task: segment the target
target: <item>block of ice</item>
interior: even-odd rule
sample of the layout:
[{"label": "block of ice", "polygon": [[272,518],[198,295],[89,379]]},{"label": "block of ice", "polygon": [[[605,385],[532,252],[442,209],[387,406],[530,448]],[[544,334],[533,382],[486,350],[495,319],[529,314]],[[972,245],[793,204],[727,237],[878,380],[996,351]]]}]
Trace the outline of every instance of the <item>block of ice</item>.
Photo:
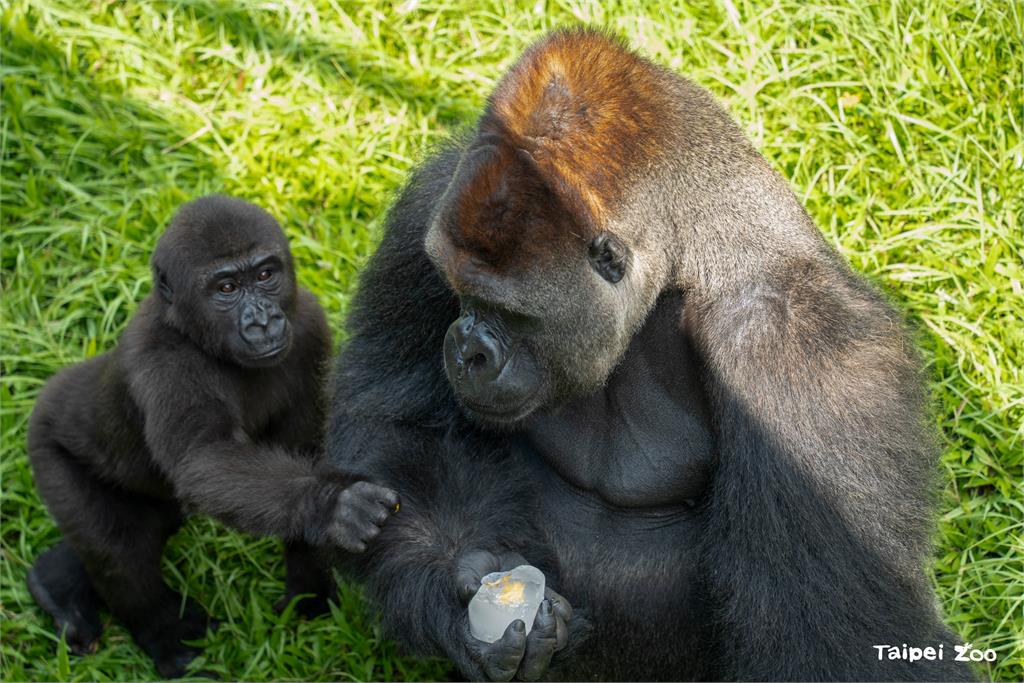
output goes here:
[{"label": "block of ice", "polygon": [[519,618],[525,623],[527,634],[531,629],[540,605],[544,598],[545,578],[541,571],[529,565],[521,565],[509,571],[490,573],[482,578],[481,587],[469,603],[468,612],[471,635],[490,644],[500,639],[508,625]]}]

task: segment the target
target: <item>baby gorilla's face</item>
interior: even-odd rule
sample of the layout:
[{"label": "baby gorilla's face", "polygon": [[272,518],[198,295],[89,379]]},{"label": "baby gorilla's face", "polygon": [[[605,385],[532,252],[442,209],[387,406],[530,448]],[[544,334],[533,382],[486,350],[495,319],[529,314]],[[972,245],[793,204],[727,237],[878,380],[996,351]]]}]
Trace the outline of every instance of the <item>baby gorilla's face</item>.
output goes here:
[{"label": "baby gorilla's face", "polygon": [[291,276],[283,262],[275,254],[254,252],[240,259],[232,259],[216,267],[208,278],[201,294],[204,302],[202,316],[204,323],[215,330],[213,335],[221,341],[222,356],[244,367],[265,367],[277,364],[286,357],[291,345],[292,333],[287,313],[290,307]]},{"label": "baby gorilla's face", "polygon": [[287,239],[279,224],[269,213],[254,205],[227,196],[213,195],[181,207],[158,243],[153,258],[154,279],[164,305],[164,320],[201,348],[206,354],[245,367],[268,367],[281,362],[291,349],[292,333],[290,320],[296,295],[294,271]]}]

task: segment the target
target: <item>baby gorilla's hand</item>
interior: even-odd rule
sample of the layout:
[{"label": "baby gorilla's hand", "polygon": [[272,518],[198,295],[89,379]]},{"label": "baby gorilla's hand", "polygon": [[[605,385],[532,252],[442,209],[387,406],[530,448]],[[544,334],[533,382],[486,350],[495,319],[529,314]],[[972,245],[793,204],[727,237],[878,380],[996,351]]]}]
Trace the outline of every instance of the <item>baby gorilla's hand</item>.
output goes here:
[{"label": "baby gorilla's hand", "polygon": [[398,494],[391,489],[364,481],[359,481],[341,490],[335,499],[333,511],[327,525],[327,533],[328,541],[350,552],[361,552],[366,549],[366,545],[380,533],[381,528],[391,515],[398,511],[399,503]]}]

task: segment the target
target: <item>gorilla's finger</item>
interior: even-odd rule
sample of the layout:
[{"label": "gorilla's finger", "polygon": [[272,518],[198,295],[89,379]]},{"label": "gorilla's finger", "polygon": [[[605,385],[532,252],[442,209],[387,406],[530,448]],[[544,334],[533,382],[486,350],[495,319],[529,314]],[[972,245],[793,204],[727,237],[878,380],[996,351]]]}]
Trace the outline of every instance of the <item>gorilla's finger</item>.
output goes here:
[{"label": "gorilla's finger", "polygon": [[331,542],[346,551],[354,553],[361,553],[366,549],[366,545],[357,535],[354,528],[343,519],[332,524],[328,529],[328,536]]},{"label": "gorilla's finger", "polygon": [[368,542],[374,539],[380,534],[381,528],[380,526],[370,523],[362,523],[357,526],[357,534],[361,541]]},{"label": "gorilla's finger", "polygon": [[341,548],[349,552],[357,554],[364,552],[366,549],[366,545],[364,542],[347,537],[343,539],[338,539],[336,542]]},{"label": "gorilla's finger", "polygon": [[493,644],[486,645],[481,653],[480,662],[486,676],[493,681],[509,681],[515,676],[526,648],[526,640],[525,625],[522,620],[514,620],[506,629],[502,637]]},{"label": "gorilla's finger", "polygon": [[498,558],[499,566],[495,571],[507,571],[519,566],[529,564],[527,560],[519,553],[510,551],[506,551],[499,554]]},{"label": "gorilla's finger", "polygon": [[556,618],[556,635],[555,650],[556,652],[564,649],[567,644],[569,632],[568,624],[560,618]]},{"label": "gorilla's finger", "polygon": [[381,502],[393,513],[397,513],[400,506],[400,496],[396,491],[385,488],[381,498],[377,499]]},{"label": "gorilla's finger", "polygon": [[353,482],[349,487],[350,492],[355,495],[364,496],[370,492],[375,485],[368,481],[364,480]]},{"label": "gorilla's finger", "polygon": [[[354,491],[345,490],[339,498],[334,511],[334,526],[350,529],[352,534],[364,539],[376,536],[379,532],[381,527],[394,512],[385,505],[375,500],[378,495],[371,493],[369,497]],[[365,487],[360,487],[366,494]],[[358,484],[350,488],[354,489]]]},{"label": "gorilla's finger", "polygon": [[480,587],[482,576],[497,570],[499,561],[497,557],[489,551],[478,550],[465,553],[457,559],[455,577],[457,589],[463,602],[469,602]]},{"label": "gorilla's finger", "polygon": [[358,506],[340,506],[336,511],[336,522],[341,525],[350,527],[360,533],[366,528],[371,527],[379,529],[380,525],[377,520],[379,515],[383,509],[375,504],[368,504],[364,503]]},{"label": "gorilla's finger", "polygon": [[545,588],[545,598],[551,602],[556,616],[563,621],[567,623],[571,620],[573,612],[573,608],[566,598],[550,588]]},{"label": "gorilla's finger", "polygon": [[394,508],[380,505],[370,514],[371,522],[379,527],[385,524],[390,517],[395,513]]},{"label": "gorilla's finger", "polygon": [[396,507],[399,503],[399,495],[392,489],[365,481],[360,481],[352,487],[359,487],[357,492],[360,497],[366,500],[381,504],[392,509]]},{"label": "gorilla's finger", "polygon": [[457,588],[461,602],[467,603],[470,602],[480,587],[480,583],[478,579],[475,583],[472,581],[459,581],[457,584]]},{"label": "gorilla's finger", "polygon": [[507,551],[498,553],[482,550],[476,550],[462,554],[456,564],[456,583],[460,596],[464,602],[470,601],[479,588],[483,577],[494,572],[510,570],[520,565],[528,564],[525,558],[517,552]]},{"label": "gorilla's finger", "polygon": [[518,670],[517,677],[525,681],[536,681],[546,673],[557,644],[557,624],[558,620],[554,613],[550,600],[544,600],[541,604],[534,622],[534,626],[526,639],[526,645],[522,661]]}]

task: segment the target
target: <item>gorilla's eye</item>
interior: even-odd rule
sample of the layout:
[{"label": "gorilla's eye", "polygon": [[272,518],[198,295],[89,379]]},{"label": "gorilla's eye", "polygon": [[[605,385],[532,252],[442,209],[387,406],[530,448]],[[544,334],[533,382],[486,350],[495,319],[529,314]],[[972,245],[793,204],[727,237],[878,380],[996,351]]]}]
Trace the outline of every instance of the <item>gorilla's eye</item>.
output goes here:
[{"label": "gorilla's eye", "polygon": [[266,281],[270,279],[273,275],[273,271],[269,269],[264,269],[258,273],[257,279],[260,281]]},{"label": "gorilla's eye", "polygon": [[219,291],[223,293],[228,294],[234,293],[237,289],[237,285],[233,282],[228,281],[223,283],[219,287]]}]

